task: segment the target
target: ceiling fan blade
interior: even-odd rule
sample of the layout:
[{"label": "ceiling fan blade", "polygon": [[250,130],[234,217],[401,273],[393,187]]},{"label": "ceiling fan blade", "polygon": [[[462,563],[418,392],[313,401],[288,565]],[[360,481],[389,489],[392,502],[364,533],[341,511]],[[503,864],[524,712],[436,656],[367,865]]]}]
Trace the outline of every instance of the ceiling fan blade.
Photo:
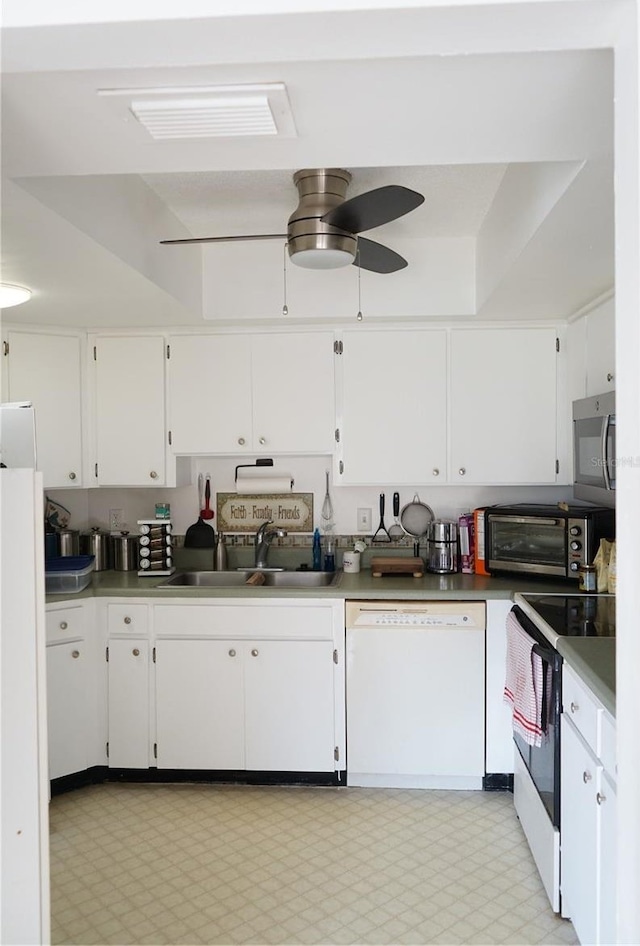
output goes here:
[{"label": "ceiling fan blade", "polygon": [[415,209],[425,201],[423,195],[405,187],[397,185],[389,185],[369,191],[343,202],[322,217],[323,222],[351,233],[366,231],[392,221]]},{"label": "ceiling fan blade", "polygon": [[383,274],[395,272],[407,267],[408,263],[404,258],[392,250],[381,244],[359,236],[358,240],[356,257],[353,264],[363,269]]},{"label": "ceiling fan blade", "polygon": [[256,235],[241,235],[217,237],[190,238],[158,241],[162,244],[168,245],[221,242],[264,240],[282,239],[287,240],[287,234],[258,234]]}]

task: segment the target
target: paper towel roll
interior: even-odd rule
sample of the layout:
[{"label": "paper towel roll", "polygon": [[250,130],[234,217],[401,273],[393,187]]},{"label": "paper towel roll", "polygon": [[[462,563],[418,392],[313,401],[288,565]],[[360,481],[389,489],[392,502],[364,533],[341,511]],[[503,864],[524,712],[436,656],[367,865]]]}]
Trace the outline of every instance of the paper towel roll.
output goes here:
[{"label": "paper towel roll", "polygon": [[275,494],[291,492],[293,487],[293,480],[291,476],[286,474],[282,475],[269,477],[256,477],[238,478],[236,481],[236,493],[241,494]]}]

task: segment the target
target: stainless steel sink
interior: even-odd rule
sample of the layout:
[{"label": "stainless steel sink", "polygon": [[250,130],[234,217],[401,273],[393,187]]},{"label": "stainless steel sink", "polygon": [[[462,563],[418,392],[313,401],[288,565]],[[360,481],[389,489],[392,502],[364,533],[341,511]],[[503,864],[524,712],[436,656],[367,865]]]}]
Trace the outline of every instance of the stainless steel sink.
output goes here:
[{"label": "stainless steel sink", "polygon": [[259,570],[255,569],[229,571],[202,571],[180,572],[159,583],[156,588],[191,587],[208,587],[212,588],[225,587],[273,587],[289,589],[327,587],[338,583],[341,572],[307,571],[262,571],[265,581],[260,585],[248,585],[247,580]]}]

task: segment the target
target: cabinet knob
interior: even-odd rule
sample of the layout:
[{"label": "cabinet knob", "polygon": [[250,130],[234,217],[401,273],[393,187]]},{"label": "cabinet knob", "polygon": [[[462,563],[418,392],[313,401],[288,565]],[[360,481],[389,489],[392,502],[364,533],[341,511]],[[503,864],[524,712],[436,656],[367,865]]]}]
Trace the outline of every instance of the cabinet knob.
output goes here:
[{"label": "cabinet knob", "polygon": [[461,467],[460,469],[459,467],[459,475],[464,476],[466,473],[466,468]]},{"label": "cabinet knob", "polygon": [[592,775],[586,769],[583,773],[583,781],[586,785],[592,779]]},{"label": "cabinet knob", "polygon": [[258,649],[252,649],[251,651],[251,655],[255,657],[258,656],[259,652]]},{"label": "cabinet knob", "polygon": [[67,629],[68,625],[69,624],[65,621],[61,621],[59,625],[60,629],[64,630]]},{"label": "cabinet knob", "polygon": [[75,480],[76,478],[76,473],[72,471],[68,474],[68,478],[71,480]]},{"label": "cabinet knob", "polygon": [[438,468],[434,468],[432,471],[432,475],[435,476],[439,476],[439,474],[440,472]]},{"label": "cabinet knob", "polygon": [[236,650],[234,649],[230,649],[228,652],[229,656],[231,657],[235,657],[236,655]]},{"label": "cabinet knob", "polygon": [[598,792],[596,795],[596,800],[598,805],[601,805],[605,800],[606,802],[606,796]]},{"label": "cabinet knob", "polygon": [[260,445],[265,445],[266,443],[266,438],[262,437],[260,437],[259,440]]},{"label": "cabinet knob", "polygon": [[135,648],[132,650],[132,654],[136,657],[140,656],[140,652],[139,648]]},{"label": "cabinet knob", "polygon": [[151,471],[149,475],[150,475],[150,478],[155,479],[159,478],[158,477],[158,475],[156,471]]},{"label": "cabinet knob", "polygon": [[614,374],[609,372],[608,374],[607,372],[607,381],[610,382],[614,379]]},{"label": "cabinet knob", "polygon": [[80,652],[78,650],[74,650],[71,655],[72,657],[72,658],[76,659],[80,656]]},{"label": "cabinet knob", "polygon": [[246,441],[245,442],[245,438],[241,437],[239,438],[238,439],[238,444],[242,446],[244,446]]},{"label": "cabinet knob", "polygon": [[570,704],[570,709],[571,713],[575,714],[579,709],[579,705],[576,703],[572,701]]},{"label": "cabinet knob", "polygon": [[127,616],[125,616],[123,620],[126,625],[130,625],[132,622],[132,621],[131,617]]}]

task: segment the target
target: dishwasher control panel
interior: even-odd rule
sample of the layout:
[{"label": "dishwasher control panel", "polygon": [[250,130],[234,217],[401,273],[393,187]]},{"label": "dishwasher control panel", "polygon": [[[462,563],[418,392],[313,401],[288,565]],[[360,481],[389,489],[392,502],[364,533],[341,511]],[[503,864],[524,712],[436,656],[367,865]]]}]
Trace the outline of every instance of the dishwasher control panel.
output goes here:
[{"label": "dishwasher control panel", "polygon": [[485,629],[485,602],[438,601],[422,602],[362,602],[348,601],[346,608],[346,628],[408,627],[412,628],[431,627],[468,627]]}]

